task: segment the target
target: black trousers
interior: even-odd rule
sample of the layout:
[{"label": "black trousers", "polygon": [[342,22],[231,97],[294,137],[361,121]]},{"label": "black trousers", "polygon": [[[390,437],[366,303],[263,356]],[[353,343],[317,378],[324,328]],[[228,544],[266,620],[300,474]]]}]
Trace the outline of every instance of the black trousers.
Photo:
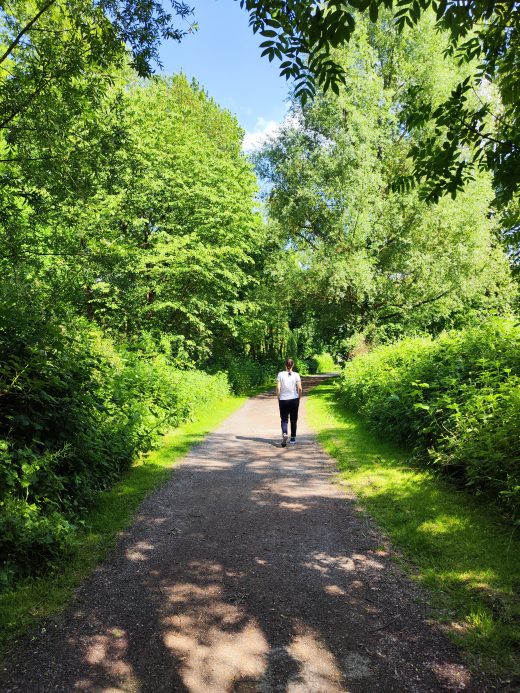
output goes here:
[{"label": "black trousers", "polygon": [[297,424],[299,404],[299,397],[288,400],[279,400],[279,405],[281,421],[282,432],[287,433],[289,416],[290,417],[291,431],[291,438],[296,437]]}]

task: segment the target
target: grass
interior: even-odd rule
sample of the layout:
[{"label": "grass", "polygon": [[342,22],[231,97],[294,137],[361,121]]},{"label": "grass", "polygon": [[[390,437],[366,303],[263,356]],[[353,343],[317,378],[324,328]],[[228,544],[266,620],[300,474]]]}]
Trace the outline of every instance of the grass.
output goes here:
[{"label": "grass", "polygon": [[70,601],[74,589],[106,555],[108,550],[114,545],[118,534],[130,523],[136,509],[145,496],[167,480],[176,461],[188,452],[191,447],[200,441],[243,403],[248,397],[230,397],[199,411],[196,422],[187,423],[165,435],[159,448],[137,460],[120,481],[109,490],[101,494],[96,504],[85,519],[85,530],[79,534],[72,554],[68,556],[59,570],[39,578],[31,578],[20,582],[13,589],[0,593],[0,650],[4,650],[13,640],[25,634],[39,622],[63,609]]},{"label": "grass", "polygon": [[488,673],[508,678],[520,676],[520,541],[518,529],[502,519],[494,508],[455,488],[423,468],[416,468],[409,463],[407,451],[379,440],[358,417],[342,408],[337,402],[334,383],[328,383],[311,390],[308,405],[309,422],[318,433],[319,442],[337,460],[341,479],[348,484],[360,500],[361,504],[388,536],[398,553],[398,559],[412,577],[429,591],[433,617],[459,646],[470,663]]}]

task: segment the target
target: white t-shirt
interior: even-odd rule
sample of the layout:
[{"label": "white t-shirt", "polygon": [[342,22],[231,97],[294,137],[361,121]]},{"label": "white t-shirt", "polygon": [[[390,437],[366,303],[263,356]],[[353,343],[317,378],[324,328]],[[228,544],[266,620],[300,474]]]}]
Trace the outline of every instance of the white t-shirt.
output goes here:
[{"label": "white t-shirt", "polygon": [[278,373],[277,380],[280,384],[280,400],[289,400],[299,397],[297,385],[301,380],[299,374],[295,372],[290,373],[287,371],[282,371]]}]

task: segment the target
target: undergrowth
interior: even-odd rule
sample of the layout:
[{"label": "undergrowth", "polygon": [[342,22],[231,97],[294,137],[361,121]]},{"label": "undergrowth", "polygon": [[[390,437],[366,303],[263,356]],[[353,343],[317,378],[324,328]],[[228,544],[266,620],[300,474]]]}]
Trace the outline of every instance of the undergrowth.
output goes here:
[{"label": "undergrowth", "polygon": [[512,319],[492,319],[473,327],[445,333],[436,338],[426,337],[407,338],[392,344],[378,347],[346,364],[340,382],[340,397],[347,407],[359,413],[372,429],[394,441],[412,448],[417,459],[474,494],[495,501],[509,518],[520,519],[520,326]]},{"label": "undergrowth", "polygon": [[100,493],[118,481],[139,454],[151,450],[165,431],[192,419],[196,410],[229,395],[229,383],[224,373],[209,374],[193,369],[178,369],[164,353],[135,351],[104,336],[98,326],[76,318],[68,324],[41,323],[14,335],[0,329],[0,520],[0,591],[28,576],[43,573],[62,564],[63,558],[72,547],[85,515]]}]

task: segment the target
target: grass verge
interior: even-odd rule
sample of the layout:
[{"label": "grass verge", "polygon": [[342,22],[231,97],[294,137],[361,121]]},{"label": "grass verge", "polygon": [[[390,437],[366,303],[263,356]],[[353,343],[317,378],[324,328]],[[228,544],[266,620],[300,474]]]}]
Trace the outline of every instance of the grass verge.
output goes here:
[{"label": "grass verge", "polygon": [[84,520],[85,530],[79,533],[72,555],[68,556],[59,570],[51,574],[22,581],[14,588],[0,594],[0,651],[5,650],[8,644],[25,633],[38,622],[62,610],[70,601],[74,589],[106,555],[107,551],[114,545],[118,533],[130,523],[136,509],[145,496],[167,480],[175,463],[208,433],[222,422],[246,400],[245,397],[229,397],[198,412],[196,421],[185,424],[165,435],[160,447],[135,462],[122,479],[109,490],[100,494],[99,499]]},{"label": "grass verge", "polygon": [[388,536],[400,555],[400,561],[412,577],[429,590],[433,616],[462,650],[469,662],[483,671],[509,679],[520,677],[520,541],[518,528],[506,523],[493,508],[442,481],[427,470],[410,466],[407,451],[379,440],[357,416],[338,405],[333,382],[312,389],[308,403],[309,424],[318,432],[318,439],[328,453],[337,460],[341,479],[351,487],[363,506]]}]

